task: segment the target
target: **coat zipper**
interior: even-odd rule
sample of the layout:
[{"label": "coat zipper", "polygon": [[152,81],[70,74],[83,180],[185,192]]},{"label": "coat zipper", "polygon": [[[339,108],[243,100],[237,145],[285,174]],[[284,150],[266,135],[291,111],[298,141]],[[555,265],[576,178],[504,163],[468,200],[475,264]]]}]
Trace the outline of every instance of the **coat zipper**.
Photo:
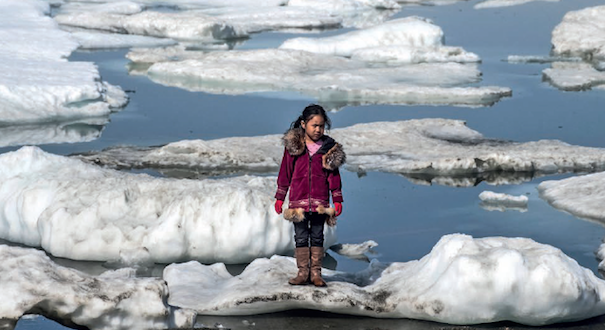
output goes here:
[{"label": "coat zipper", "polygon": [[312,157],[309,152],[309,169],[308,173],[309,177],[309,212],[313,211],[312,210],[311,205],[311,191],[312,193],[311,186],[312,181],[311,178],[312,158]]}]

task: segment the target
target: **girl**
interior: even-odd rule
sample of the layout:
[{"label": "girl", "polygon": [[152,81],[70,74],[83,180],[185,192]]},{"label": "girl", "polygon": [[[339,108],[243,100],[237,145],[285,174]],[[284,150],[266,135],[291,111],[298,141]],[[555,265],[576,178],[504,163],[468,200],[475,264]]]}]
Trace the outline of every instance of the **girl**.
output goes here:
[{"label": "girl", "polygon": [[[324,253],[323,247],[324,239],[324,222],[334,226],[337,216],[341,215],[343,201],[341,189],[341,180],[338,169],[345,161],[346,157],[341,145],[328,136],[324,135],[325,127],[331,128],[331,123],[325,111],[321,106],[313,104],[306,107],[300,117],[291,124],[290,128],[282,138],[285,148],[277,183],[278,187],[276,195],[275,209],[278,214],[282,214],[282,206],[289,189],[289,208],[284,211],[284,218],[294,222],[295,234],[295,254],[298,270],[297,276],[288,281],[293,285],[301,285],[311,282],[316,286],[327,286],[321,275],[321,266]],[[330,191],[335,208],[330,208],[329,197]]]}]

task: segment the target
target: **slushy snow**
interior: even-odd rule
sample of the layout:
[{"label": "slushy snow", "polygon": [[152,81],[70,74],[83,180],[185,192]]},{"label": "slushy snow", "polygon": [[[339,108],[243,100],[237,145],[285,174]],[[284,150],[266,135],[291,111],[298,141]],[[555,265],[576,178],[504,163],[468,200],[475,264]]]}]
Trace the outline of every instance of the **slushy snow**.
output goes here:
[{"label": "slushy snow", "polygon": [[[0,155],[0,238],[34,247],[40,247],[55,256],[78,260],[169,263],[174,261],[193,260],[208,262],[245,263],[259,257],[290,252],[294,248],[292,223],[274,212],[275,177],[240,177],[212,180],[185,180],[154,178],[143,174],[130,174],[86,164],[78,160],[46,153],[35,147],[24,147],[16,151]],[[335,228],[326,226],[326,247],[335,244]]]},{"label": "slushy snow", "polygon": [[585,218],[597,220],[605,222],[605,172],[600,172],[581,176],[573,177],[561,180],[554,180],[542,182],[538,187],[541,197],[547,201],[556,208],[570,213],[575,216]]},{"label": "slushy snow", "polygon": [[[359,124],[344,128],[332,130],[326,133],[343,145],[347,154],[347,168],[356,171],[379,171],[399,173],[419,173],[437,175],[465,175],[492,172],[525,172],[556,173],[572,171],[593,171],[605,168],[605,149],[575,146],[556,140],[544,140],[522,143],[484,138],[482,134],[467,127],[463,121],[444,119],[422,119],[416,120]],[[135,147],[115,147],[102,152],[77,156],[90,162],[118,168],[173,168],[194,169],[211,175],[242,172],[266,172],[277,171],[284,150],[280,140],[281,134],[254,137],[235,137],[212,140],[183,140],[160,147],[139,148]]]},{"label": "slushy snow", "polygon": [[164,272],[170,293],[168,301],[171,305],[194,310],[200,314],[219,315],[248,315],[296,309],[312,309],[347,314],[386,318],[411,318],[453,324],[479,324],[506,320],[528,325],[538,325],[581,320],[605,313],[603,298],[605,282],[554,247],[538,243],[530,239],[494,237],[475,239],[466,235],[455,234],[442,237],[429,254],[421,259],[403,263],[382,264],[374,260],[366,270],[353,274],[323,270],[329,288],[320,290],[313,287],[287,285],[287,279],[296,273],[295,259],[276,256],[269,259],[256,259],[238,276],[230,275],[223,264],[205,266],[195,262],[169,265]]},{"label": "slushy snow", "polygon": [[0,302],[0,319],[15,322],[25,314],[41,314],[70,326],[84,326],[92,330],[141,329],[165,329],[169,327],[190,327],[192,322],[183,322],[179,324],[171,324],[170,319],[171,309],[164,302],[168,294],[168,289],[164,281],[156,278],[131,278],[126,270],[110,271],[99,276],[91,276],[73,269],[56,265],[41,251],[29,248],[12,247],[0,244],[0,291],[2,295]]},{"label": "slushy snow", "polygon": [[[7,0],[0,2],[0,10],[3,14],[3,18],[0,22],[0,124],[43,122],[62,120],[71,120],[75,118],[106,116],[117,108],[124,106],[126,102],[126,96],[122,90],[101,82],[98,70],[92,62],[70,62],[65,59],[79,45],[67,32],[61,31],[53,20],[47,16],[49,9],[48,3],[30,0]],[[118,99],[122,102],[114,103],[109,99]]]}]

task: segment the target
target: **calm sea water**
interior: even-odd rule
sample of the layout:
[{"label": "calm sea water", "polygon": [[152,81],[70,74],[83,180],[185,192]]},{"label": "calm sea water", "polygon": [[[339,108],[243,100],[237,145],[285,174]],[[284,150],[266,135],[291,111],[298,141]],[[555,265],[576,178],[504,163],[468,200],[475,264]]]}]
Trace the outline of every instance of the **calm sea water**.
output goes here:
[{"label": "calm sea water", "polygon": [[[512,87],[513,95],[488,108],[473,109],[447,106],[351,106],[330,114],[334,128],[345,127],[358,123],[426,118],[447,118],[464,120],[472,128],[489,137],[521,141],[555,139],[584,146],[605,147],[605,131],[601,128],[605,119],[605,91],[562,92],[542,81],[542,70],[550,64],[512,64],[504,61],[508,55],[549,55],[551,32],[567,11],[603,4],[601,0],[563,0],[559,2],[537,2],[515,7],[477,10],[471,7],[478,1],[469,1],[447,6],[426,6],[406,7],[392,18],[416,15],[433,19],[445,32],[447,45],[460,46],[482,57],[483,84]],[[605,234],[603,224],[580,219],[554,209],[538,197],[536,187],[541,181],[562,178],[569,175],[540,178],[518,185],[491,186],[484,183],[464,188],[435,185],[420,185],[400,175],[371,172],[364,176],[345,171],[343,175],[345,199],[343,215],[339,219],[338,235],[340,243],[358,243],[372,239],[379,243],[374,257],[386,262],[418,259],[427,254],[442,235],[461,232],[476,237],[496,236],[526,237],[558,247],[581,264],[597,273],[597,261],[594,254]],[[43,145],[45,151],[60,154],[97,150],[116,145],[158,145],[185,139],[210,139],[234,136],[253,136],[281,133],[311,100],[303,96],[274,93],[238,96],[217,95],[190,92],[153,83],[145,77],[128,75],[126,50],[75,52],[70,60],[96,62],[104,80],[130,91],[131,102],[123,111],[114,114],[99,139],[87,143]],[[218,322],[228,328],[311,329],[326,327],[334,329],[395,329],[442,328],[447,326],[428,322],[366,319],[310,312],[291,312],[252,317],[200,317],[199,321],[210,327]],[[488,211],[480,207],[479,194],[485,190],[529,196],[528,211]],[[262,33],[237,45],[238,49],[277,47],[284,40],[295,35],[283,33]],[[325,261],[328,267],[346,271],[359,271],[368,265],[364,262],[347,259],[333,254]],[[40,317],[21,320],[16,329],[64,329],[64,327]],[[106,269],[101,264],[56,260],[61,264],[96,274]],[[603,323],[601,319],[569,325],[573,328],[594,328]],[[332,35],[343,31],[326,31],[308,36]],[[246,265],[234,265],[229,269],[236,273]],[[149,275],[161,275],[161,264]],[[19,148],[0,148],[0,153]]]}]

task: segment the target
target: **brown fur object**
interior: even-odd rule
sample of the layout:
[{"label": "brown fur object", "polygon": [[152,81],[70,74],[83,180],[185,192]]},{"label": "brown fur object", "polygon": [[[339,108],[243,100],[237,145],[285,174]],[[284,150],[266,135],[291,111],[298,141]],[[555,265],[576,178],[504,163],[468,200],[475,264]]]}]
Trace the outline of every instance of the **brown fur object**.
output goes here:
[{"label": "brown fur object", "polygon": [[322,166],[326,169],[330,170],[334,170],[338,168],[345,163],[346,159],[346,155],[341,144],[336,143],[329,151],[322,156]]},{"label": "brown fur object", "polygon": [[[283,213],[284,219],[297,223],[302,221],[305,219],[304,210],[303,208],[295,208],[293,209],[285,209]],[[321,205],[317,207],[317,212],[320,214],[326,214],[327,216],[326,223],[332,227],[336,225],[337,219],[335,216],[335,208],[326,208]]]},{"label": "brown fur object", "polygon": [[[330,137],[326,136],[322,147],[319,152],[324,154],[322,157],[322,166],[328,170],[334,170],[338,168],[346,162],[346,155],[343,147],[341,144],[337,143]],[[282,141],[289,154],[293,156],[299,156],[305,153],[306,149],[305,136],[304,130],[300,128],[295,128],[287,131],[282,138]]]},{"label": "brown fur object", "polygon": [[303,129],[299,128],[295,128],[287,131],[282,138],[283,143],[287,151],[293,156],[299,156],[303,154],[306,149],[305,138]]}]

